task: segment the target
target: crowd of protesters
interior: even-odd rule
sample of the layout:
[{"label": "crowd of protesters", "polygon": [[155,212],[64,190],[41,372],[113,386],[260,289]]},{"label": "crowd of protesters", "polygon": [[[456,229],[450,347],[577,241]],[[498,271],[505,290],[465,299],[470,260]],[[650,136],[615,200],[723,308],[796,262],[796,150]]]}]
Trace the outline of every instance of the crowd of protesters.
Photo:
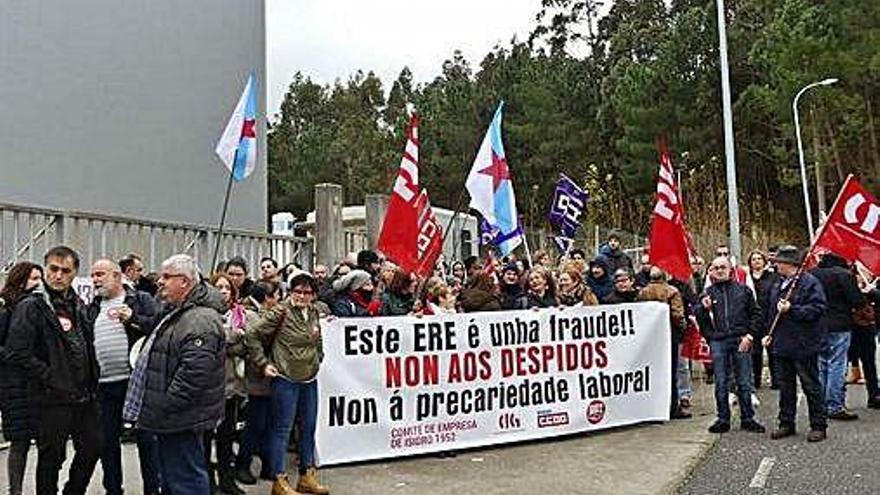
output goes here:
[{"label": "crowd of protesters", "polygon": [[[621,248],[619,238],[613,234],[593,258],[576,248],[556,262],[546,251],[535,252],[531,262],[514,256],[440,260],[431,277],[415,277],[369,250],[353,254],[332,267],[317,265],[310,274],[293,264],[280,268],[273,258],[261,259],[256,280],[249,277],[249,264],[239,256],[223,262],[211,274],[201,273],[194,259],[181,253],[165,260],[156,274],[147,275],[142,259],[133,253],[118,261],[100,259],[90,269],[96,297],[86,305],[71,288],[81,264],[77,252],[61,245],[46,252],[42,265],[22,261],[9,271],[0,296],[0,391],[4,437],[11,443],[8,455],[9,494],[21,494],[31,440],[37,445],[36,493],[55,494],[69,438],[75,451],[64,493],[84,494],[99,460],[102,465],[104,491],[111,495],[124,493],[120,440],[132,426],[145,494],[244,494],[239,484],[254,485],[260,479],[272,481],[272,494],[330,493],[319,481],[315,464],[315,434],[318,409],[318,373],[323,357],[322,322],[329,318],[439,315],[462,312],[519,310],[657,301],[669,305],[671,360],[670,418],[689,419],[692,393],[690,352],[682,352],[694,338],[709,345],[711,357],[704,360],[706,381],[715,385],[717,419],[709,431],[722,434],[731,428],[731,403],[739,403],[742,430],[765,432],[755,418],[755,389],[763,386],[764,356],[768,357],[770,386],[779,390],[779,423],[771,438],[795,435],[796,379],[800,380],[809,407],[810,441],[824,440],[828,419],[857,420],[845,406],[847,360],[858,363],[868,391],[868,407],[880,409],[880,397],[875,366],[877,287],[836,255],[825,255],[815,270],[801,273],[801,254],[791,245],[750,253],[743,268],[737,265],[724,245],[718,247],[706,270],[702,257],[692,259],[693,278],[675,281],[641,255],[638,266]],[[287,477],[288,464],[298,472],[296,484]],[[257,457],[260,472],[252,471]]]}]

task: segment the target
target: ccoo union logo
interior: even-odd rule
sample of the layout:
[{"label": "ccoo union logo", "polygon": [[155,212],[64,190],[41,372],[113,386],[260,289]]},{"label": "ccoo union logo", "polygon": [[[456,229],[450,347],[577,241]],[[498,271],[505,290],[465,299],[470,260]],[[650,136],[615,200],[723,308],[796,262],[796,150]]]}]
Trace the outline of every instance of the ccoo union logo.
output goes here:
[{"label": "ccoo union logo", "polygon": [[503,431],[514,431],[523,429],[522,422],[520,418],[516,414],[512,413],[505,413],[500,415],[499,415],[497,424],[499,429]]},{"label": "ccoo union logo", "polygon": [[600,423],[604,418],[606,411],[606,407],[603,401],[598,400],[594,400],[588,405],[586,412],[586,418],[589,423],[594,425]]},{"label": "ccoo union logo", "polygon": [[567,412],[539,412],[537,416],[537,424],[539,428],[546,428],[564,426],[569,424],[569,417]]}]

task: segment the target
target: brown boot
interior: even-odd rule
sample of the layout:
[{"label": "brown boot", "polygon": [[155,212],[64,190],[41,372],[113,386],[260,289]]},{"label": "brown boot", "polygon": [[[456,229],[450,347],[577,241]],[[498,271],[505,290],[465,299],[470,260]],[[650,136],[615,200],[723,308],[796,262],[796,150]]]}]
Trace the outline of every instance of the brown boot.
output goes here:
[{"label": "brown boot", "polygon": [[278,475],[275,480],[272,486],[271,491],[271,495],[302,495],[301,493],[293,489],[290,484],[289,479],[287,475]]},{"label": "brown boot", "polygon": [[860,366],[856,365],[851,365],[848,373],[846,379],[846,384],[854,384],[858,383],[861,378],[861,370]]},{"label": "brown boot", "polygon": [[300,475],[297,485],[297,491],[304,493],[308,493],[316,495],[327,495],[330,493],[329,488],[320,484],[317,475],[317,469],[314,467],[310,467],[305,474]]}]

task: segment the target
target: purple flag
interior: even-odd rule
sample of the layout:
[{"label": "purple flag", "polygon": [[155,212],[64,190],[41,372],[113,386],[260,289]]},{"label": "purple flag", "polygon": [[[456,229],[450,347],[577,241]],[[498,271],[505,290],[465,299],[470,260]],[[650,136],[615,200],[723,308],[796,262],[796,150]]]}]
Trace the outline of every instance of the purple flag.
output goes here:
[{"label": "purple flag", "polygon": [[577,230],[581,226],[580,217],[585,210],[588,197],[587,193],[573,181],[564,174],[560,174],[549,216],[551,223],[559,228],[563,237],[573,238]]}]

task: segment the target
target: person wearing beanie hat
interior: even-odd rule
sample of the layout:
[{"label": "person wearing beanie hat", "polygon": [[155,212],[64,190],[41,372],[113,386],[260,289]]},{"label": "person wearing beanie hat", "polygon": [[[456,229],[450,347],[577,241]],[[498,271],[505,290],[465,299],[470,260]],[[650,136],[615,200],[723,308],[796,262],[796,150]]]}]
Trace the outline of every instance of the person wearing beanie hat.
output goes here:
[{"label": "person wearing beanie hat", "polygon": [[338,317],[355,317],[376,316],[381,306],[381,301],[373,299],[374,287],[372,277],[368,272],[356,268],[333,283],[333,289],[338,295],[331,308],[333,314]]},{"label": "person wearing beanie hat", "polygon": [[357,268],[367,272],[373,277],[376,277],[381,267],[382,262],[379,256],[376,252],[369,250],[361,250],[357,256]]}]

